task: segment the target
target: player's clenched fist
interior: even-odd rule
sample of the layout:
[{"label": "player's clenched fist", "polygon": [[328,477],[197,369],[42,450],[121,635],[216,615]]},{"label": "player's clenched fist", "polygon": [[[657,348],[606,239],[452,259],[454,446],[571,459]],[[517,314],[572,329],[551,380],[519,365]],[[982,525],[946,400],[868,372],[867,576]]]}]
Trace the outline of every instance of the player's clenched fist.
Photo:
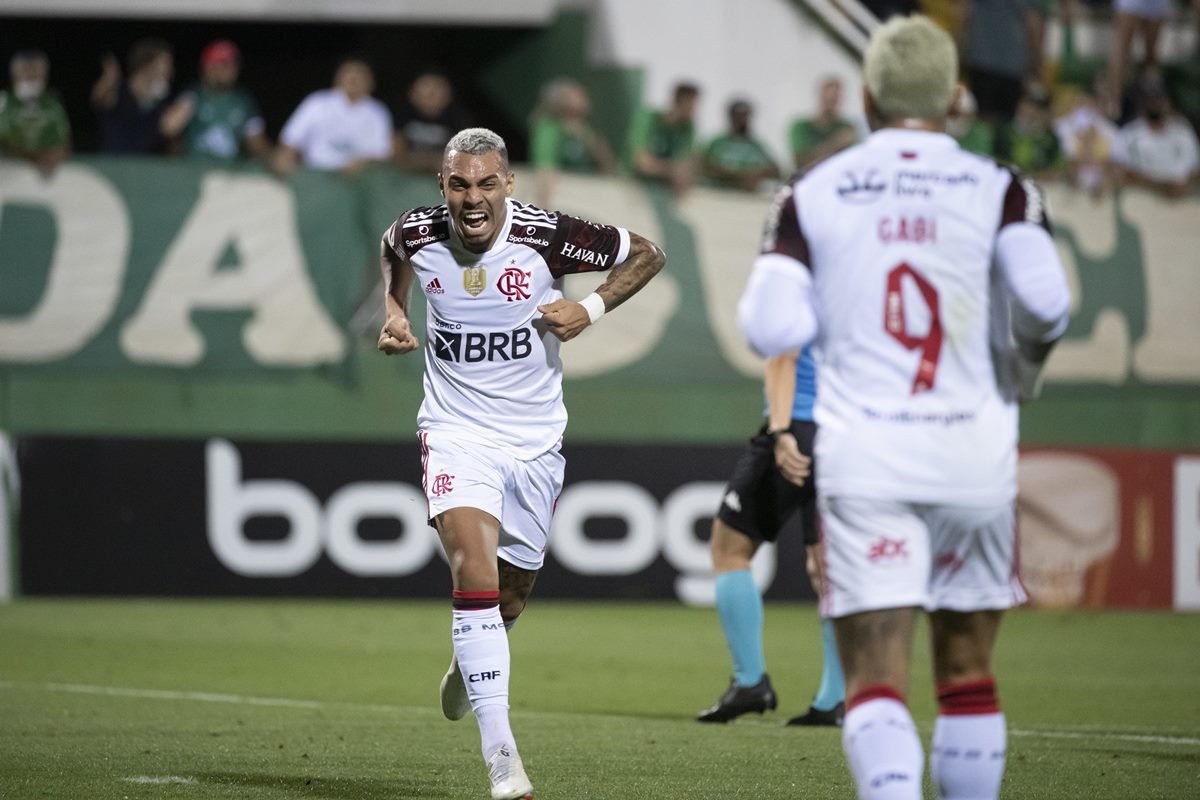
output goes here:
[{"label": "player's clenched fist", "polygon": [[419,347],[419,341],[412,332],[410,323],[407,319],[389,318],[382,330],[376,347],[387,355],[410,353]]},{"label": "player's clenched fist", "polygon": [[542,313],[541,324],[561,341],[570,341],[591,323],[587,309],[579,303],[563,299],[559,299],[551,303],[537,306],[537,310]]}]

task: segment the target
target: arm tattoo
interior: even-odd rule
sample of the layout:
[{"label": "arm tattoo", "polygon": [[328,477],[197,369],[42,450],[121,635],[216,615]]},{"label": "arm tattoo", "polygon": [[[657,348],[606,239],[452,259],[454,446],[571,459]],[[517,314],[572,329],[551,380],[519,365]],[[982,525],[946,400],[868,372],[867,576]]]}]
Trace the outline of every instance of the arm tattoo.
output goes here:
[{"label": "arm tattoo", "polygon": [[664,266],[666,259],[665,253],[651,241],[631,232],[630,237],[630,253],[626,260],[611,269],[606,280],[596,291],[605,302],[606,310],[611,311],[637,292]]}]

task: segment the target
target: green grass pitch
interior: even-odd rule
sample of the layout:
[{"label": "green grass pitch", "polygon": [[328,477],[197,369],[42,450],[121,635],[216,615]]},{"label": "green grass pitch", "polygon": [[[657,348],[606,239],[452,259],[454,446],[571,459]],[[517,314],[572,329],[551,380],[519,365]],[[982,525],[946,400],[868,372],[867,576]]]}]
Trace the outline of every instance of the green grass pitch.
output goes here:
[{"label": "green grass pitch", "polygon": [[[0,608],[0,798],[487,798],[486,780],[472,718],[450,724],[437,711],[437,684],[449,657],[449,602],[339,601],[24,600]],[[725,687],[729,666],[715,611],[668,604],[535,601],[513,633],[513,725],[539,799],[853,798],[836,730],[784,729],[782,720],[805,709],[819,678],[819,628],[811,605],[767,605],[767,660],[783,706],[777,712],[723,726],[702,726],[691,719]],[[1200,798],[1200,616],[1150,613],[1060,613],[1021,611],[1005,619],[995,667],[1010,729],[1005,798]],[[916,664],[909,702],[927,745],[935,713],[926,656]]]}]

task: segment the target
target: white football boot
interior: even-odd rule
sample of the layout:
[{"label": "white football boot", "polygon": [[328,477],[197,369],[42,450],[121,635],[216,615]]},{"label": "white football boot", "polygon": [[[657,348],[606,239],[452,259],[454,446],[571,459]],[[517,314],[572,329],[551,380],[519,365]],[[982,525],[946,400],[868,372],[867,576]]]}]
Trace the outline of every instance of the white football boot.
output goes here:
[{"label": "white football boot", "polygon": [[471,709],[470,702],[462,676],[455,657],[452,657],[451,663],[440,684],[440,702],[443,715],[448,719],[454,721],[462,719]]},{"label": "white football boot", "polygon": [[509,745],[503,745],[486,760],[491,786],[491,800],[533,800],[533,788],[524,768],[519,755],[514,755]]}]

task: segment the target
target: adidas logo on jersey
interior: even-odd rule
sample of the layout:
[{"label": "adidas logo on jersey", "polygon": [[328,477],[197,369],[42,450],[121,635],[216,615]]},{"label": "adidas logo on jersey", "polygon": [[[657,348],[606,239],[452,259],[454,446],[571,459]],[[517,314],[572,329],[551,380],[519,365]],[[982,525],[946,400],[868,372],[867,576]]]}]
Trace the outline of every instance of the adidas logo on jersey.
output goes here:
[{"label": "adidas logo on jersey", "polygon": [[427,284],[424,289],[426,294],[443,294],[444,290],[439,279],[435,277],[434,279]]},{"label": "adidas logo on jersey", "polygon": [[723,499],[723,504],[735,512],[741,512],[742,509],[739,495],[736,491],[730,490]]}]

